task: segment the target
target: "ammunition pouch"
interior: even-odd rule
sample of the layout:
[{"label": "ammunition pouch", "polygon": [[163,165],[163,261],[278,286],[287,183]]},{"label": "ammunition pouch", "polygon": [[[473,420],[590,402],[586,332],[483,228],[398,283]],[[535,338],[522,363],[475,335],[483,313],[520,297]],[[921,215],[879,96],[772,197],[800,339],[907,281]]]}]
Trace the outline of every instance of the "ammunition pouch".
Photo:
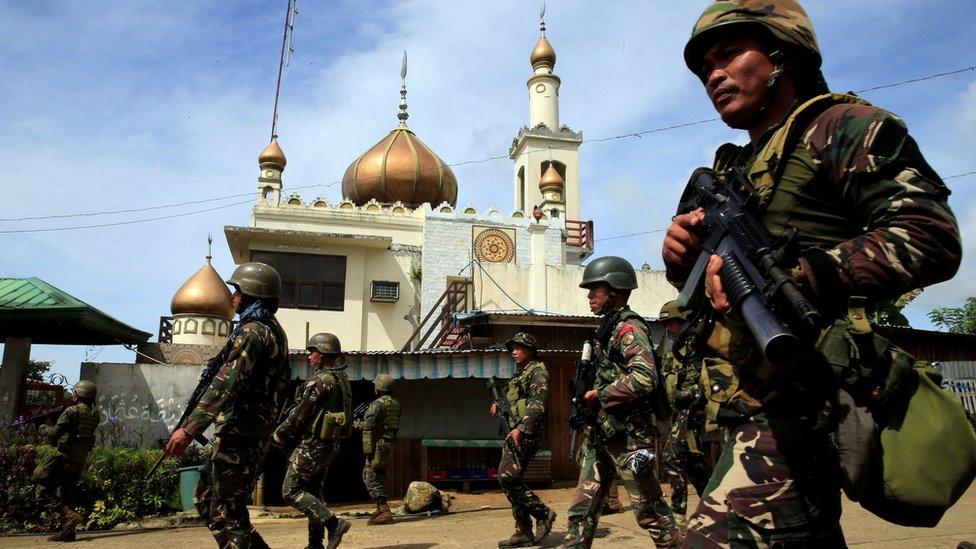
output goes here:
[{"label": "ammunition pouch", "polygon": [[326,410],[321,410],[312,423],[312,435],[320,440],[327,441],[338,441],[343,435],[347,421],[347,417],[345,412],[330,412]]},{"label": "ammunition pouch", "polygon": [[373,469],[379,471],[384,471],[389,463],[392,450],[392,444],[385,439],[381,439],[376,441],[370,464]]},{"label": "ammunition pouch", "polygon": [[872,331],[863,308],[855,298],[846,318],[839,319],[821,334],[817,347],[832,368],[841,386],[835,403],[834,426],[831,435],[843,473],[843,488],[848,497],[883,519],[900,525],[933,527],[966,490],[976,476],[976,434],[966,418],[961,402],[956,396],[940,388],[941,377],[929,363],[918,360]]}]

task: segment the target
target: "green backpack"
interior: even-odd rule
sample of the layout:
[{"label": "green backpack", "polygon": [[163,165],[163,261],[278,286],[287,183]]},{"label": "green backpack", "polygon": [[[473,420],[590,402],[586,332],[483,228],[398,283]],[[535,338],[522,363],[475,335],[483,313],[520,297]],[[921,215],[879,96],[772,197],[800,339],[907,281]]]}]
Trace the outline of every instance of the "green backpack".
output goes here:
[{"label": "green backpack", "polygon": [[881,518],[900,525],[933,527],[968,488],[976,475],[976,435],[966,416],[960,399],[940,387],[941,377],[930,363],[917,360],[873,331],[862,308],[851,308],[847,318],[836,321],[821,337],[817,346],[830,363],[841,382],[836,426],[831,436],[836,446],[844,479],[844,490],[848,497]]}]

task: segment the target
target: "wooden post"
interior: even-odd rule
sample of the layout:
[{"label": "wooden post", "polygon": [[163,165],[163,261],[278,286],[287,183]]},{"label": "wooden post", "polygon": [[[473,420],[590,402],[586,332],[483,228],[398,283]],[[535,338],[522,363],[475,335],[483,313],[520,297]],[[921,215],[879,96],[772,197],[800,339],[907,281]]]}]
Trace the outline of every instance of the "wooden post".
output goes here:
[{"label": "wooden post", "polygon": [[18,407],[23,389],[24,376],[29,363],[31,339],[26,337],[8,337],[5,341],[2,368],[0,368],[0,418],[15,418],[19,413]]}]

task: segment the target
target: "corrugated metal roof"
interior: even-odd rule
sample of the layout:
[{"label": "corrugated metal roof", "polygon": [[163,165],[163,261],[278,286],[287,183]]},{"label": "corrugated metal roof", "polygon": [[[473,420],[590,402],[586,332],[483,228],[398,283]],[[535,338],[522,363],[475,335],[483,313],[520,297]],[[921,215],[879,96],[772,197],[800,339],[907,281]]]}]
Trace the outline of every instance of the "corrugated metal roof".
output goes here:
[{"label": "corrugated metal roof", "polygon": [[[393,355],[412,356],[437,355],[444,355],[487,354],[508,353],[506,349],[500,347],[498,348],[470,349],[424,349],[408,351],[393,350],[349,351],[345,351],[343,355],[350,356],[389,356]],[[539,353],[576,353],[580,351],[579,349],[574,350],[570,349],[540,349]],[[307,355],[308,351],[304,349],[292,349],[288,352],[292,356]]]},{"label": "corrugated metal roof", "polygon": [[0,279],[0,308],[14,309],[65,308],[75,308],[86,307],[85,303],[35,277],[28,278],[6,278]]},{"label": "corrugated metal roof", "polygon": [[958,380],[969,379],[976,379],[976,361],[942,361],[938,363],[938,367],[943,376],[948,379]]}]

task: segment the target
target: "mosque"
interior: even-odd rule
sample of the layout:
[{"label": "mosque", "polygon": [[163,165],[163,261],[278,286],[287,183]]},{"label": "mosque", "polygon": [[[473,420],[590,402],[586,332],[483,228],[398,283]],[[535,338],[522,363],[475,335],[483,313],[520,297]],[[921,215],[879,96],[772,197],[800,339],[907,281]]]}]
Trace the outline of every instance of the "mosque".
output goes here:
[{"label": "mosque", "polygon": [[[458,481],[492,480],[481,471],[498,460],[498,425],[487,413],[486,377],[510,378],[514,369],[503,343],[517,331],[530,330],[540,341],[553,388],[564,388],[573,375],[583,339],[590,336],[597,323],[579,286],[584,261],[595,252],[594,222],[584,219],[578,154],[583,135],[560,122],[556,52],[546,36],[544,23],[530,57],[528,124],[518,129],[508,152],[513,163],[512,210],[484,209],[459,201],[459,182],[450,167],[410,128],[405,77],[395,127],[372,147],[351,162],[342,179],[342,200],[334,203],[321,196],[308,200],[295,193],[285,194],[286,155],[275,138],[259,153],[256,201],[247,225],[225,225],[224,234],[235,264],[258,260],[276,267],[283,281],[278,317],[289,339],[293,375],[304,380],[310,374],[303,345],[313,333],[333,332],[341,339],[356,404],[371,397],[371,381],[379,372],[393,374],[404,410],[388,483],[396,495],[412,480],[454,472]],[[170,317],[161,318],[159,342],[140,346],[137,365],[86,364],[81,376],[98,382],[105,395],[122,394],[107,410],[136,394],[137,406],[122,403],[127,419],[151,418],[157,436],[165,436],[195,385],[199,369],[227,338],[233,318],[229,289],[208,261],[174,294]],[[563,457],[568,449],[568,397],[563,390],[552,390],[547,439],[530,475],[545,481],[575,479],[579,469]],[[662,304],[677,295],[660,270],[638,269],[639,287],[630,298],[634,309],[655,317]],[[351,469],[338,477],[357,479],[362,457],[356,449],[340,454],[335,470]]]}]

